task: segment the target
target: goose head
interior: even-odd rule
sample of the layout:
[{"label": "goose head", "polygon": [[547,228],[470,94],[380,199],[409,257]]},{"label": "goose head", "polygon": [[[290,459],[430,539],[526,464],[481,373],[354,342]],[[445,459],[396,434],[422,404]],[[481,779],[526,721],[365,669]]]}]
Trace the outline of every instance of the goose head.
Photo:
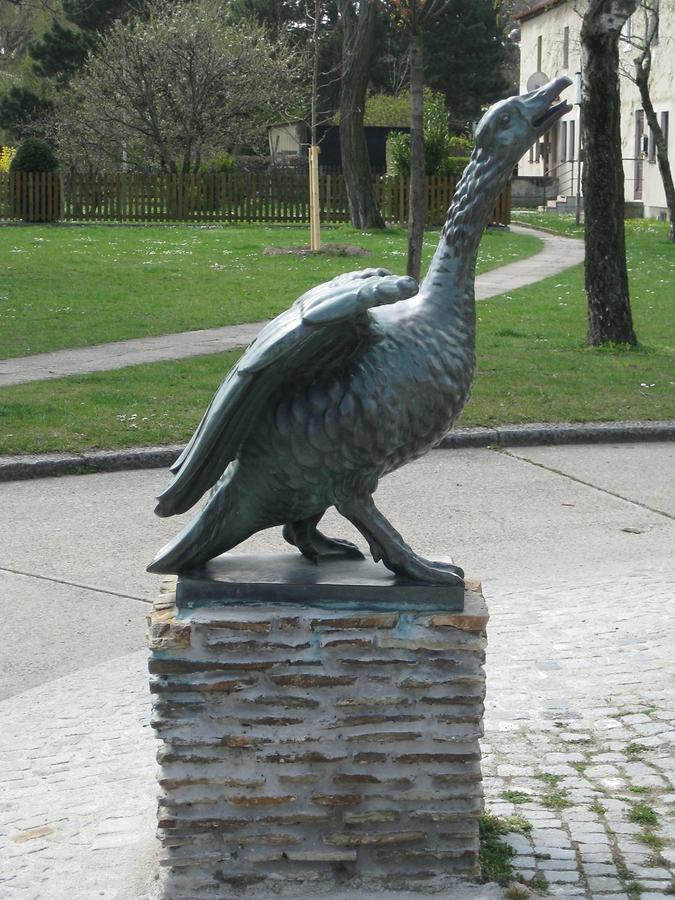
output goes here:
[{"label": "goose head", "polygon": [[557,102],[561,93],[573,83],[566,77],[559,77],[534,91],[518,96],[510,97],[495,104],[484,114],[476,129],[474,139],[476,148],[499,162],[501,168],[509,172],[533,143],[553,126],[555,122],[572,109],[571,105],[563,101]]}]

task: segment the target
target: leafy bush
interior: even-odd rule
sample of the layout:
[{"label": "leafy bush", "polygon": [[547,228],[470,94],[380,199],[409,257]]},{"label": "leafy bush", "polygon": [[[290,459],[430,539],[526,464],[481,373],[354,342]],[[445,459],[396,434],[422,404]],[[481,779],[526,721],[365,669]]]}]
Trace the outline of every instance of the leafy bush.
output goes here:
[{"label": "leafy bush", "polygon": [[222,151],[218,155],[204,163],[200,166],[199,173],[207,175],[228,173],[233,171],[235,167],[235,162],[231,155],[226,151]]},{"label": "leafy bush", "polygon": [[58,169],[58,161],[51,147],[45,141],[35,138],[27,138],[21,143],[12,160],[10,167],[10,172],[52,172]]},{"label": "leafy bush", "polygon": [[[61,203],[60,185],[56,182],[51,185],[51,192],[46,204],[43,201],[43,190],[33,179],[21,179],[19,192],[12,191],[12,218],[21,219],[26,222],[43,222],[58,220]],[[37,138],[28,138],[22,142],[12,160],[10,167],[10,174],[27,173],[50,173],[58,170],[58,161],[49,144]]]},{"label": "leafy bush", "polygon": [[460,176],[464,170],[469,161],[470,157],[454,156],[445,159],[437,174],[440,176]]},{"label": "leafy bush", "polygon": [[[426,174],[432,176],[444,176],[461,174],[468,161],[472,146],[471,141],[467,138],[452,136],[448,133],[447,116],[444,100],[441,94],[434,92],[425,98],[423,131]],[[402,132],[392,132],[387,141],[387,154],[389,165],[394,174],[408,176],[410,172],[410,135]]]},{"label": "leafy bush", "polygon": [[449,146],[451,156],[462,157],[469,157],[473,149],[473,142],[471,138],[464,136],[455,135],[449,138]]}]

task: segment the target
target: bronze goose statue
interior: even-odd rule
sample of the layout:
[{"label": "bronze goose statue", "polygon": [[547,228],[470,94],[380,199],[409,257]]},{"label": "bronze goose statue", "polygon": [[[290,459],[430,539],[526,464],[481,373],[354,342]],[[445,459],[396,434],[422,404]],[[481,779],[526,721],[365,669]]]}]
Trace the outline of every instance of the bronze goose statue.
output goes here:
[{"label": "bronze goose statue", "polygon": [[282,525],[284,538],[314,562],[327,555],[362,556],[354,544],[325,536],[316,528],[325,511],[332,505],[364,535],[373,557],[398,575],[428,583],[462,583],[462,569],[418,557],[376,507],[372,498],[381,477],[432,449],[456,420],[469,396],[474,369],[475,323],[474,278],[478,245],[496,199],[521,155],[571,107],[554,101],[571,82],[559,77],[537,91],[500,101],[488,110],[477,127],[473,154],[459,184],[427,274],[419,289],[413,278],[394,276],[384,269],[368,269],[342,275],[305,293],[287,310],[263,328],[221,385],[187,447],[174,465],[175,478],[158,499],[157,515],[168,516],[186,511],[211,487],[209,499],[195,519],[157,554],[148,571],[173,574],[194,569],[267,527]]}]

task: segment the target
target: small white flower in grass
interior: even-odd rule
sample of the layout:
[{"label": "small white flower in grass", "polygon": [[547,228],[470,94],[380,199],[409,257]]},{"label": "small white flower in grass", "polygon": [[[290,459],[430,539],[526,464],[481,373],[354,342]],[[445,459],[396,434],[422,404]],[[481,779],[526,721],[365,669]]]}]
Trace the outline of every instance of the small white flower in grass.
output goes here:
[{"label": "small white flower in grass", "polygon": [[641,383],[640,386],[646,388],[651,388],[657,385],[655,384],[657,383]]}]

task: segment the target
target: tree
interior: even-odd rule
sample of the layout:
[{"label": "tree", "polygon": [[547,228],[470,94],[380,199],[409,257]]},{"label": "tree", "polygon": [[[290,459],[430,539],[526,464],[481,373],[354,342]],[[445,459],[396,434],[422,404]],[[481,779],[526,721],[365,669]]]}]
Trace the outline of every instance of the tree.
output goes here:
[{"label": "tree", "polygon": [[41,117],[50,107],[48,92],[42,90],[38,79],[32,74],[28,55],[29,47],[47,28],[53,12],[50,8],[50,0],[0,0],[0,128],[5,131],[7,139],[18,142],[31,133],[30,124]]},{"label": "tree", "polygon": [[[316,123],[320,125],[332,123],[339,104],[339,76],[341,45],[341,37],[338,12],[334,3],[322,0],[318,3],[301,0],[230,0],[224,10],[228,23],[236,25],[253,21],[268,30],[273,37],[281,37],[316,62],[316,107]],[[311,115],[306,121],[311,128]]]},{"label": "tree", "polygon": [[72,79],[69,97],[61,100],[54,114],[53,134],[61,157],[72,165],[115,166],[147,167],[184,174],[196,171],[202,162],[237,143],[253,144],[261,137],[263,124],[279,119],[304,100],[305,60],[283,40],[272,41],[264,30],[253,24],[236,27],[225,24],[217,3],[206,0],[183,4],[161,0],[148,8],[147,17],[115,22],[105,34],[80,75]]},{"label": "tree", "polygon": [[642,0],[638,11],[634,17],[637,21],[629,34],[622,38],[629,46],[633,54],[633,68],[624,68],[623,73],[638,87],[647,123],[651,131],[656,149],[657,162],[664,189],[670,222],[669,240],[675,241],[675,188],[669,158],[667,140],[654,108],[651,96],[650,84],[653,60],[653,49],[659,40],[668,40],[672,43],[672,36],[660,34],[660,5],[658,0]]},{"label": "tree", "polygon": [[637,344],[630,305],[625,253],[624,210],[624,179],[621,148],[618,45],[621,30],[629,16],[635,11],[638,0],[589,0],[581,25],[583,117],[582,128],[585,157],[583,173],[583,186],[585,209],[585,283],[588,305],[588,341],[592,346],[613,343]]},{"label": "tree", "polygon": [[510,86],[503,74],[506,58],[506,49],[502,31],[495,13],[494,0],[449,0],[433,25],[425,34],[425,81],[432,89],[443,93],[450,118],[451,127],[459,131],[472,121],[480,118],[484,107],[505,96]]},{"label": "tree", "polygon": [[100,33],[109,27],[113,21],[141,8],[143,0],[62,0],[0,0],[0,60],[5,70],[12,69],[12,85],[0,99],[0,123],[15,139],[41,131],[40,125],[56,97],[67,89],[71,77],[81,69],[89,52],[96,46]]},{"label": "tree", "polygon": [[410,126],[410,163],[407,274],[419,280],[420,273],[424,226],[426,217],[426,186],[423,131],[424,111],[423,95],[424,83],[424,34],[447,7],[448,0],[386,0],[387,6],[399,28],[406,31],[409,38],[411,111]]},{"label": "tree", "polygon": [[[494,0],[448,0],[442,12],[424,36],[424,83],[444,95],[452,130],[461,131],[472,121],[479,118],[484,107],[506,95],[511,85],[504,74],[509,51],[502,21],[495,15]],[[377,45],[380,49],[371,73],[371,89],[377,92],[401,95],[409,83],[409,37],[405,29],[392,27],[391,18],[380,17],[377,35]]]},{"label": "tree", "polygon": [[364,126],[364,115],[371,60],[373,56],[377,11],[374,0],[356,3],[351,0],[336,0],[342,26],[342,43],[339,111],[341,155],[350,211],[352,227],[363,229],[384,227],[384,222],[374,196]]},{"label": "tree", "polygon": [[7,94],[0,98],[0,127],[4,128],[12,140],[21,140],[30,135],[35,129],[35,124],[49,115],[53,109],[53,102],[48,99],[44,99],[28,88],[20,85],[11,87]]},{"label": "tree", "polygon": [[34,62],[34,71],[39,77],[53,79],[58,86],[65,87],[71,78],[84,64],[89,52],[94,49],[100,36],[116,21],[141,8],[143,0],[63,0],[63,8],[67,23],[54,19],[50,30],[30,45],[30,54]]}]

